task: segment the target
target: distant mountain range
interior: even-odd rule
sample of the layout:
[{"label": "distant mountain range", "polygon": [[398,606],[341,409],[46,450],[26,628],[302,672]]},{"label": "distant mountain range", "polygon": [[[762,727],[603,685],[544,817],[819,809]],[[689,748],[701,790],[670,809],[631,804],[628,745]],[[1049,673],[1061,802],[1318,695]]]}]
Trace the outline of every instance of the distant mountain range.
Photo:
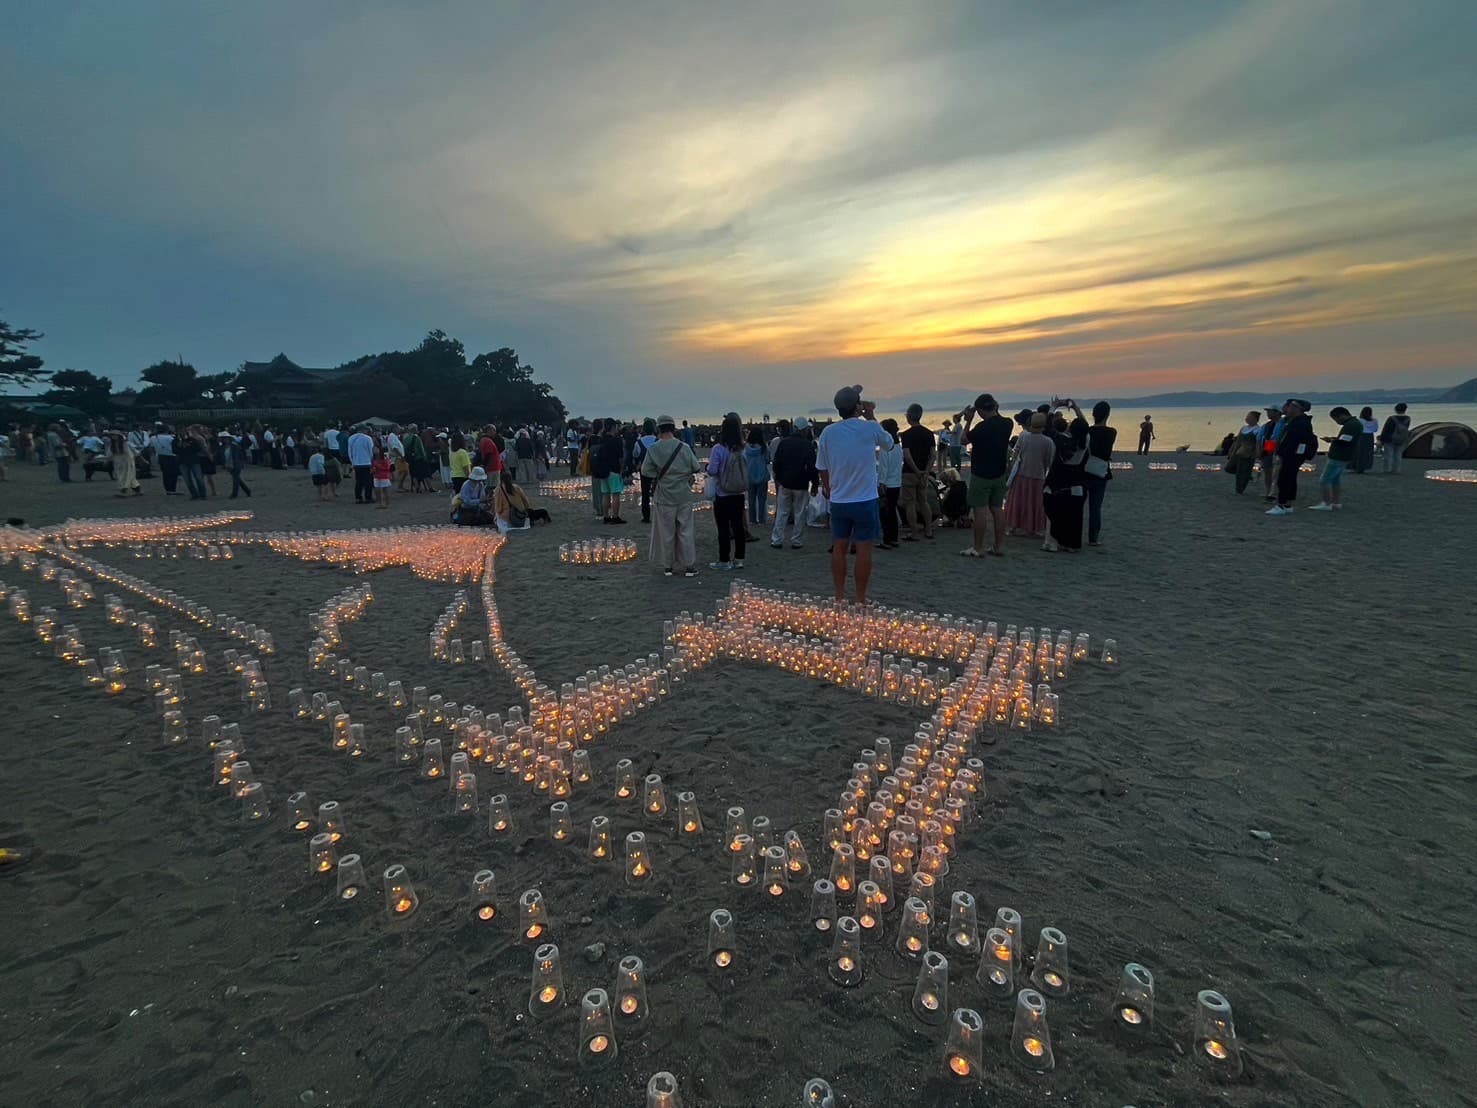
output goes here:
[{"label": "distant mountain range", "polygon": [[[1477,376],[1455,387],[1422,387],[1299,391],[1291,389],[1268,392],[1238,391],[1219,392],[1199,391],[1172,392],[1130,397],[1106,397],[1116,407],[1219,407],[1234,406],[1261,407],[1296,395],[1313,403],[1390,404],[1401,401],[1413,403],[1477,403]],[[899,412],[915,401],[931,412],[959,411],[978,394],[955,390],[922,392],[902,397],[868,397],[876,402],[879,411]],[[1042,403],[1043,397],[998,393],[1003,408]],[[832,409],[820,407],[810,410],[811,415],[829,415]],[[1084,405],[1099,398],[1094,396],[1081,399]]]}]

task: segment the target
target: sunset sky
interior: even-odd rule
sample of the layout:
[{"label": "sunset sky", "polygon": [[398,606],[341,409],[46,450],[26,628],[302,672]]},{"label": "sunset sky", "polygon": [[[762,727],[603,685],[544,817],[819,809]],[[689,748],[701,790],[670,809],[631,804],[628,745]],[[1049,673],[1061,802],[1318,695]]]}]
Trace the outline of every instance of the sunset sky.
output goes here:
[{"label": "sunset sky", "polygon": [[1477,375],[1477,95],[1472,74],[1477,5],[1468,0],[859,2],[621,3],[81,2],[11,0],[0,55],[5,167],[1,215],[0,318],[44,331],[47,368],[86,368],[127,385],[148,362],[177,355],[212,373],[283,352],[309,366],[410,345],[439,326],[478,351],[511,345],[580,413],[809,409],[851,380],[884,397],[928,389],[1121,396],[1185,388],[1439,384]]}]

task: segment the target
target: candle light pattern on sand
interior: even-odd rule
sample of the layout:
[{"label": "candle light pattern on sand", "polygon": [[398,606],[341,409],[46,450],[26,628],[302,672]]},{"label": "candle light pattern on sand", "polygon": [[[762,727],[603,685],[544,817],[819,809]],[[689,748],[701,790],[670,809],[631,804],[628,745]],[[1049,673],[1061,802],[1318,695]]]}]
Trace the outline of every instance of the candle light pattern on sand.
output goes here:
[{"label": "candle light pattern on sand", "polygon": [[639,551],[636,541],[628,539],[603,538],[565,543],[558,548],[559,561],[564,564],[583,565],[599,565],[632,562],[638,557]]},{"label": "candle light pattern on sand", "polygon": [[[363,573],[395,563],[437,580],[480,580],[491,657],[508,673],[525,703],[487,717],[468,705],[460,709],[425,689],[395,746],[402,757],[426,740],[460,758],[448,783],[454,786],[476,761],[518,776],[536,795],[562,799],[594,781],[584,746],[664,697],[687,675],[722,657],[769,664],[884,700],[931,711],[896,758],[888,738],[870,739],[852,765],[839,807],[825,813],[826,845],[851,863],[840,884],[817,880],[812,893],[814,926],[836,932],[838,891],[857,904],[839,930],[877,933],[888,910],[916,891],[932,897],[931,875],[942,876],[984,793],[983,765],[971,756],[973,742],[989,726],[1054,726],[1060,718],[1057,688],[1074,666],[1089,661],[1087,636],[1010,628],[927,613],[839,607],[819,599],[735,585],[713,617],[680,616],[665,625],[663,650],[622,668],[598,667],[553,691],[507,645],[493,594],[494,558],[502,543],[483,536],[442,550],[454,572],[415,567],[418,555],[394,548],[420,543],[416,529],[391,529],[350,552],[365,532],[324,535],[216,535],[209,546],[182,532],[177,548],[193,558],[250,545]],[[342,686],[342,722],[353,728],[361,710],[352,693],[405,708],[404,686],[342,654],[343,623],[361,617],[375,596],[366,585],[343,590],[310,617],[316,637],[309,652],[309,665]],[[722,849],[735,858],[735,879],[777,898],[810,875],[804,845],[793,831],[779,839],[766,820],[745,821],[739,809],[741,832],[729,827]],[[460,590],[431,631],[432,657],[456,666],[476,661],[481,642],[466,635],[471,596]],[[920,897],[907,899],[896,945],[900,955],[924,958],[933,906]],[[659,777],[640,788],[628,759],[616,776],[617,795],[640,802],[646,818],[672,819]],[[732,915],[721,910],[710,919],[710,964],[724,970],[735,960]],[[187,616],[269,653],[257,628],[196,606]],[[537,889],[520,898],[520,934],[530,943],[544,940],[548,926]],[[674,813],[678,836],[701,834],[694,794],[681,793]],[[88,591],[66,577],[80,556],[67,549],[55,574],[72,606],[88,603]],[[915,1013],[948,1012],[946,967],[942,989],[915,986]],[[197,645],[175,632],[169,640],[180,673],[194,673]],[[473,878],[473,914],[484,921],[497,912],[491,891],[479,897],[484,870]],[[227,664],[241,678],[244,701],[260,669],[245,654]],[[317,713],[303,688],[287,697],[293,716]],[[643,853],[627,844],[627,880],[639,884]],[[185,610],[190,603],[164,589],[148,597],[162,607]],[[619,975],[606,1014],[620,1019],[626,998]],[[326,835],[321,816],[305,803],[304,830]],[[392,914],[415,911],[414,891],[394,902],[386,902]],[[127,621],[121,601],[109,604],[109,620]],[[925,921],[907,944],[909,913]],[[148,621],[143,641],[159,639],[158,624]],[[849,976],[844,952],[831,969]],[[530,915],[523,902],[531,893],[540,909]],[[67,638],[51,617],[46,634]],[[493,810],[489,804],[489,830],[499,834]],[[923,970],[946,960],[936,951]],[[125,538],[135,547],[158,540]]]}]

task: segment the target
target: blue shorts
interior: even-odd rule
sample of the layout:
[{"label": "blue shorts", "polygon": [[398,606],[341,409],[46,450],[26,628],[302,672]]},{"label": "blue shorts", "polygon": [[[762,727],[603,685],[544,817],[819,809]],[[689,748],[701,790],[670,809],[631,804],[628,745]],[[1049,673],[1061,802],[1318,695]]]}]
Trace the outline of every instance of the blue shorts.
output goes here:
[{"label": "blue shorts", "polygon": [[1320,485],[1324,487],[1336,488],[1341,486],[1341,480],[1346,468],[1347,462],[1331,459],[1327,459],[1320,478]]},{"label": "blue shorts", "polygon": [[835,540],[850,540],[857,543],[870,543],[876,541],[881,531],[878,499],[868,501],[838,504],[833,502],[829,505],[832,535]]}]

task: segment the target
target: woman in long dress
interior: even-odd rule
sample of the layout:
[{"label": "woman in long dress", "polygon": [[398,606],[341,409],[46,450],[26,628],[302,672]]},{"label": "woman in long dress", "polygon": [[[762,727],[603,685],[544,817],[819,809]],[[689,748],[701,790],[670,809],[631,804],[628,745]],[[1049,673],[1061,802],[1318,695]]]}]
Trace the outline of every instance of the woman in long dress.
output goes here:
[{"label": "woman in long dress", "polygon": [[1044,433],[1047,421],[1045,413],[1033,413],[1029,423],[1018,439],[1016,447],[1015,471],[1005,503],[1007,533],[1042,537],[1048,525],[1044,497],[1045,479],[1055,456],[1056,447],[1052,439]]},{"label": "woman in long dress", "polygon": [[1056,414],[1057,426],[1052,436],[1055,441],[1056,453],[1046,479],[1044,496],[1049,523],[1048,533],[1043,544],[1043,549],[1050,552],[1078,552],[1082,546],[1085,498],[1085,470],[1089,425],[1076,406],[1069,401],[1076,415],[1069,426],[1060,414]]},{"label": "woman in long dress", "polygon": [[141,495],[141,489],[137,476],[136,455],[126,436],[117,431],[109,433],[115,479],[118,486],[117,496]]}]

